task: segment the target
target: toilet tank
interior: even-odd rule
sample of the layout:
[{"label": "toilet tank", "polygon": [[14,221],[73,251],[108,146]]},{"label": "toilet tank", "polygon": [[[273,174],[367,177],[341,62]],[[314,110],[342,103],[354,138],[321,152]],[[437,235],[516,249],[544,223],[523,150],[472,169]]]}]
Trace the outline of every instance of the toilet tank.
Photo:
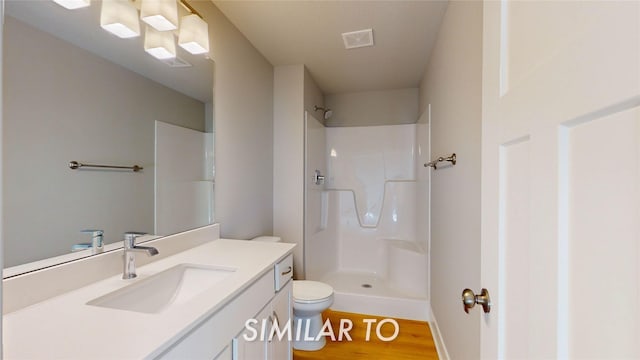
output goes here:
[{"label": "toilet tank", "polygon": [[258,236],[260,237],[253,238],[252,241],[271,242],[280,242],[282,241],[280,237],[272,236]]}]

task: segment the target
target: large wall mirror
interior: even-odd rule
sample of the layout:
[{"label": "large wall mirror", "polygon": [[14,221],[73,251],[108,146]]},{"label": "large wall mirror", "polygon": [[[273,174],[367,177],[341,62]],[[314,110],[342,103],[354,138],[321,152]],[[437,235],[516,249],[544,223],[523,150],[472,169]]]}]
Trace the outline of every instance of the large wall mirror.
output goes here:
[{"label": "large wall mirror", "polygon": [[[104,230],[104,244],[119,244],[125,231],[137,231],[162,236],[213,223],[213,134],[214,130],[213,93],[214,62],[206,55],[193,55],[177,47],[177,60],[160,61],[145,53],[143,46],[144,35],[131,39],[120,39],[100,28],[100,1],[93,0],[88,8],[68,10],[50,1],[7,0],[4,25],[3,64],[3,126],[2,133],[4,267],[11,267],[53,258],[77,257],[91,254],[91,249],[71,254],[74,245],[89,242],[91,236],[82,230]],[[143,167],[140,172],[123,169],[83,168],[73,170],[68,166],[71,161],[90,164]],[[198,1],[195,6],[213,6]]]}]

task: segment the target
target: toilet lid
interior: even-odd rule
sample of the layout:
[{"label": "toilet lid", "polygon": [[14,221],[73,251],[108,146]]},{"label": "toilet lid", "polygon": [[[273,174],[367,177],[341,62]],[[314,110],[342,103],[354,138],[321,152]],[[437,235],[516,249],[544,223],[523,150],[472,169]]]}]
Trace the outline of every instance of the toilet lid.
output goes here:
[{"label": "toilet lid", "polygon": [[293,281],[293,296],[294,300],[298,301],[307,302],[312,302],[321,300],[325,299],[329,297],[333,294],[333,288],[325,283],[315,281],[301,280]]}]

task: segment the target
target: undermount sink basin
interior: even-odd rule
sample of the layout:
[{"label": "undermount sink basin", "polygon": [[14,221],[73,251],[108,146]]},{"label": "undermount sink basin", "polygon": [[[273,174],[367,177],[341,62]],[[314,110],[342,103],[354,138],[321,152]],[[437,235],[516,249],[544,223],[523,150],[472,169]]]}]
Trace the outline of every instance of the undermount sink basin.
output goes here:
[{"label": "undermount sink basin", "polygon": [[232,274],[236,269],[229,268],[189,264],[180,264],[152,276],[88,302],[87,305],[103,307],[145,313],[159,313],[173,305],[179,305],[184,303],[209,289]]}]

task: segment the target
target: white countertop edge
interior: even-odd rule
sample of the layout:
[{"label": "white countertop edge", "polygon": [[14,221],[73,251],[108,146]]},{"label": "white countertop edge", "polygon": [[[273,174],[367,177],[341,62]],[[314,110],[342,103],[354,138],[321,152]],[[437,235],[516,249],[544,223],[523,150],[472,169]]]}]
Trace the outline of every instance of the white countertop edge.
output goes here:
[{"label": "white countertop edge", "polygon": [[[252,242],[237,240],[218,239],[138,268],[139,279],[131,281],[121,280],[119,274],[5,315],[3,319],[4,331],[4,354],[7,359],[35,357],[39,354],[49,358],[59,357],[70,358],[147,358],[159,355],[192,330],[202,321],[214,314],[244,291],[249,285],[270,270],[274,264],[292,252],[295,244]],[[146,314],[109,309],[86,305],[88,301],[153,275],[181,263],[193,263],[232,267],[237,268],[236,273],[181,307],[156,314]],[[76,324],[68,324],[72,318]],[[68,341],[73,343],[69,349]],[[38,353],[39,349],[47,353]],[[100,348],[106,346],[108,351]]]},{"label": "white countertop edge", "polygon": [[[122,241],[116,242],[104,245],[104,252],[97,254],[92,254],[90,249],[74,252],[31,262],[2,269],[2,278],[9,278],[36,271],[68,263],[72,261],[90,258],[91,256],[98,255],[122,248]],[[144,236],[145,241],[161,238],[160,236],[150,235]]]},{"label": "white countertop edge", "polygon": [[[117,246],[114,250],[91,256],[86,257],[63,263],[52,263],[50,267],[41,268],[11,277],[3,279],[3,315],[67,292],[109,277],[122,271],[122,248]],[[140,242],[157,247],[160,251],[160,255],[152,257],[141,257],[137,259],[139,266],[156,261],[220,237],[220,224],[210,225],[176,234]]]},{"label": "white countertop edge", "polygon": [[[90,260],[92,256],[99,256],[112,251],[121,249],[124,246],[122,240],[104,245],[103,253],[91,254],[92,249],[83,250],[69,253],[44,259],[31,262],[2,269],[2,278],[4,279],[57,266],[63,265],[76,260]],[[189,230],[180,233],[164,236],[149,234],[140,237],[138,242],[142,243],[163,238],[171,237],[208,228],[217,228],[219,239],[219,224],[213,224]]]}]

